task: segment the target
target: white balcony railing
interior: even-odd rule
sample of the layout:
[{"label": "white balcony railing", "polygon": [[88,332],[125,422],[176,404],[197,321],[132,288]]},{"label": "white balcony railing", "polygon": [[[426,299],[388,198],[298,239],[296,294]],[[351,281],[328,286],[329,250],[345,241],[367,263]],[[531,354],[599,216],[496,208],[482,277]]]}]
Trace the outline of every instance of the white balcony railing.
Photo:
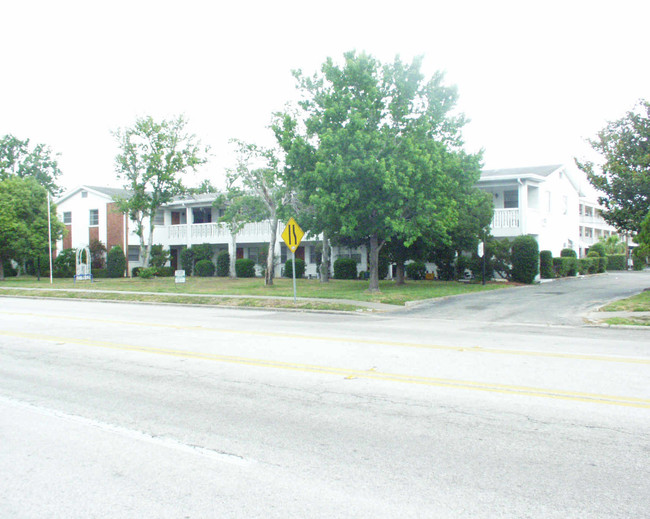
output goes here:
[{"label": "white balcony railing", "polygon": [[[224,223],[212,223],[194,224],[190,225],[190,242],[194,244],[197,243],[225,243],[229,240],[230,236],[229,230]],[[269,222],[246,223],[237,235],[239,239],[253,239],[256,241],[266,241],[270,235],[270,226]],[[187,243],[187,230],[188,226],[185,224],[167,226],[168,239],[171,244],[183,244]]]},{"label": "white balcony railing", "polygon": [[520,211],[517,207],[513,209],[495,209],[492,222],[491,229],[512,229],[520,227]]}]

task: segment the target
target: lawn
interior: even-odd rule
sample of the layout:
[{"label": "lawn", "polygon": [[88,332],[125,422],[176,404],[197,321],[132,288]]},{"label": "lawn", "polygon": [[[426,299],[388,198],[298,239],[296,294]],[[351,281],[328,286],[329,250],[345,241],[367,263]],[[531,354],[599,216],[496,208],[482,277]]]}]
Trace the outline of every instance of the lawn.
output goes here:
[{"label": "lawn", "polygon": [[[52,286],[46,277],[38,281],[33,277],[24,276],[19,278],[8,278],[0,283],[0,294],[8,295],[17,292],[3,288],[69,289],[102,290],[115,290],[125,292],[153,292],[163,294],[178,294],[177,299],[183,294],[197,294],[209,296],[233,295],[238,296],[293,297],[292,279],[276,278],[273,286],[265,286],[262,278],[241,279],[188,277],[185,283],[176,284],[174,278],[156,278],[147,280],[138,278],[98,279],[91,283],[87,281],[74,282],[68,279],[55,279]],[[396,286],[393,281],[380,281],[380,293],[368,293],[368,281],[331,280],[327,285],[316,280],[301,279],[297,281],[297,296],[303,298],[342,299],[400,305],[413,301],[502,288],[508,286],[503,283],[489,283],[485,285],[454,282],[432,281],[410,281],[402,286]],[[66,296],[73,297],[74,292],[66,292]],[[268,306],[278,306],[269,302]]]},{"label": "lawn", "polygon": [[650,289],[634,296],[611,303],[601,308],[601,311],[608,312],[622,311],[639,312],[650,312]]}]

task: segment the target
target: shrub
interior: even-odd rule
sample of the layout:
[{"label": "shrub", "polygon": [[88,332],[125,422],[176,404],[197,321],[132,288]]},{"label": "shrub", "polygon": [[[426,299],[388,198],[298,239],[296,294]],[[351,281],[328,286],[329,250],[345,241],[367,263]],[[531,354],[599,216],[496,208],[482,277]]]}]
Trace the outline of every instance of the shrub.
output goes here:
[{"label": "shrub", "polygon": [[99,279],[106,278],[108,277],[108,273],[106,268],[103,268],[99,269],[91,269],[91,273],[93,277],[93,279]]},{"label": "shrub", "polygon": [[601,257],[606,257],[606,252],[603,243],[599,242],[597,242],[590,247],[588,256],[593,252],[598,254]]},{"label": "shrub", "polygon": [[16,277],[18,272],[17,271],[13,266],[10,259],[9,261],[8,259],[3,262],[3,265],[4,277]]},{"label": "shrub", "polygon": [[[25,263],[25,270],[27,274],[32,275],[37,275],[40,267],[40,276],[49,276],[49,258],[48,254],[44,254],[33,258],[29,258]],[[40,265],[38,264],[40,259]],[[93,269],[94,272],[94,266]]]},{"label": "shrub", "polygon": [[186,272],[188,276],[192,274],[194,263],[194,253],[192,249],[188,248],[184,248],[180,253],[180,258],[182,267]]},{"label": "shrub", "polygon": [[642,246],[635,247],[632,251],[633,264],[633,268],[636,272],[642,270],[646,267],[650,250],[647,246],[641,245]]},{"label": "shrub", "polygon": [[426,267],[424,263],[420,262],[413,262],[406,265],[406,273],[408,278],[412,280],[424,280],[426,275]]},{"label": "shrub", "polygon": [[[53,277],[62,278],[71,278],[75,276],[76,272],[76,249],[63,249],[55,258],[53,264]],[[7,271],[5,266],[5,276]]]},{"label": "shrub", "polygon": [[174,269],[171,267],[166,267],[162,266],[164,267],[157,267],[156,270],[157,270],[156,275],[160,277],[173,277],[174,275]]},{"label": "shrub", "polygon": [[156,275],[157,271],[157,267],[149,267],[145,268],[140,268],[138,272],[138,277],[144,279],[148,279],[152,278]]},{"label": "shrub", "polygon": [[570,248],[563,248],[560,254],[560,257],[566,257],[577,258],[577,255],[576,251]]},{"label": "shrub", "polygon": [[[295,272],[296,278],[301,278],[304,276],[305,268],[305,261],[300,258],[296,258],[295,267]],[[283,272],[284,277],[292,278],[293,274],[292,269],[293,269],[292,260],[288,259],[285,264]]]},{"label": "shrub", "polygon": [[220,277],[225,277],[229,276],[230,260],[230,255],[227,251],[223,251],[218,254],[216,264],[216,275]]},{"label": "shrub", "polygon": [[213,256],[213,252],[212,245],[208,244],[202,244],[198,245],[193,245],[191,248],[193,255],[194,265],[200,261],[204,260],[208,260],[212,261]]},{"label": "shrub", "polygon": [[585,257],[587,258],[580,258],[578,261],[578,269],[580,274],[583,275],[595,272],[596,264],[593,258]]},{"label": "shrub", "polygon": [[210,277],[214,275],[215,267],[211,260],[206,259],[198,261],[195,265],[195,272],[197,276],[202,277]]},{"label": "shrub", "polygon": [[552,252],[548,250],[544,250],[540,252],[540,272],[541,278],[546,279],[550,279],[554,277],[553,262]]},{"label": "shrub", "polygon": [[587,255],[587,258],[589,258],[593,261],[590,269],[590,273],[600,273],[605,272],[605,268],[607,259],[605,257],[601,257],[597,251],[590,250]]},{"label": "shrub", "polygon": [[100,240],[92,239],[89,244],[89,248],[91,256],[91,271],[94,277],[95,270],[105,268],[105,255],[107,251],[106,247]]},{"label": "shrub", "polygon": [[512,246],[511,258],[512,268],[512,279],[515,281],[529,284],[534,282],[535,278],[539,271],[539,251],[538,244],[534,237],[530,236],[519,236],[513,241]]},{"label": "shrub", "polygon": [[616,254],[612,255],[607,255],[607,270],[626,270],[627,268],[626,262],[626,258],[624,254]]},{"label": "shrub", "polygon": [[107,277],[112,278],[118,278],[123,276],[126,269],[126,259],[123,250],[119,245],[114,245],[108,253],[107,258]]},{"label": "shrub", "polygon": [[385,251],[386,248],[382,248],[379,254],[378,275],[379,280],[385,280],[388,275],[390,265],[390,261],[388,255]]},{"label": "shrub", "polygon": [[250,278],[255,277],[255,264],[254,260],[247,258],[236,259],[235,266],[236,276],[239,278]]},{"label": "shrub", "polygon": [[169,259],[170,255],[168,251],[164,250],[162,245],[158,244],[159,245],[152,245],[150,252],[149,261],[150,266],[157,267],[162,267],[166,264]]},{"label": "shrub", "polygon": [[[472,273],[473,277],[477,280],[483,282],[483,259],[476,254],[473,255],[469,262],[468,267]],[[485,266],[485,279],[489,280],[494,278],[494,262],[493,258],[488,255],[488,251],[486,249]]]},{"label": "shrub", "polygon": [[[470,259],[463,255],[459,255],[456,259],[455,266],[456,274],[454,279],[461,279],[465,278],[466,270],[470,270],[475,277],[478,274],[481,267],[472,263]],[[410,279],[410,276],[407,271],[407,275]],[[478,270],[474,271],[475,267]]]},{"label": "shrub", "polygon": [[357,279],[357,262],[352,258],[343,258],[337,258],[334,263],[334,277],[337,279]]},{"label": "shrub", "polygon": [[138,266],[131,269],[131,277],[133,278],[138,276],[140,271],[143,268]]}]

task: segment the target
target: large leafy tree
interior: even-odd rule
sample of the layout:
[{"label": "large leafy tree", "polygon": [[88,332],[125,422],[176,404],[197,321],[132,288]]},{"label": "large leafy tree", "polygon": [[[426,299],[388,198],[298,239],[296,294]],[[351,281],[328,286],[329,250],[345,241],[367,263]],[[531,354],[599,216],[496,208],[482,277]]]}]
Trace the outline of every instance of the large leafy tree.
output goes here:
[{"label": "large leafy tree", "polygon": [[465,122],[464,117],[452,114],[457,96],[455,89],[443,85],[443,76],[439,73],[426,81],[420,70],[421,59],[406,63],[397,58],[393,63],[383,65],[368,54],[345,53],[343,65],[339,65],[329,58],[314,77],[306,77],[299,71],[295,73],[303,98],[297,120],[292,122],[290,115],[284,117],[283,131],[277,132],[295,178],[291,184],[300,186],[321,227],[336,241],[366,242],[369,250],[370,291],[378,291],[379,251],[387,241],[398,239],[408,248],[426,233],[435,241],[448,242],[450,231],[458,221],[458,204],[454,197],[465,178],[479,179],[479,160],[469,160],[462,150],[461,129]]},{"label": "large leafy tree", "polygon": [[186,122],[182,116],[172,120],[155,121],[152,117],[139,118],[132,127],[115,131],[121,152],[116,158],[116,168],[118,176],[124,183],[124,188],[130,192],[130,197],[116,199],[121,211],[127,213],[136,226],[136,232],[139,238],[144,267],[148,266],[149,256],[153,240],[155,212],[161,207],[186,191],[182,177],[206,161],[207,148],[201,148],[200,144],[195,136],[185,131]]},{"label": "large leafy tree", "polygon": [[[48,254],[48,233],[47,190],[33,178],[22,178],[13,176],[0,181],[0,280],[4,275],[4,265],[10,260],[22,263],[28,259],[32,259]],[[56,216],[56,207],[51,203],[50,212],[52,246],[62,235],[64,227]]]},{"label": "large leafy tree", "polygon": [[12,135],[5,135],[0,140],[0,181],[15,175],[22,178],[32,177],[52,194],[57,195],[61,191],[55,181],[62,174],[57,163],[56,156],[49,147],[43,144],[37,144],[32,147],[29,139],[23,141]]},{"label": "large leafy tree", "polygon": [[650,209],[650,101],[640,101],[636,107],[619,120],[610,123],[597,134],[596,138],[589,140],[591,147],[602,156],[602,161],[598,164],[591,161],[576,161],[579,168],[586,172],[592,185],[605,194],[598,200],[605,208],[603,215],[604,219],[620,231],[628,233],[638,233],[642,222]]}]

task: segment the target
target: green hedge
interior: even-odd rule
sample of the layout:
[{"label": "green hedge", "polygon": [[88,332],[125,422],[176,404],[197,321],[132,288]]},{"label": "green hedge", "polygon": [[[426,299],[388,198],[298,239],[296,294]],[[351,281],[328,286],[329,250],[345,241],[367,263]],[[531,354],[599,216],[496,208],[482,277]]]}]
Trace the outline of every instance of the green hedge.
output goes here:
[{"label": "green hedge", "polygon": [[337,258],[334,263],[334,277],[337,279],[357,279],[357,263],[355,259],[349,258]]},{"label": "green hedge", "polygon": [[229,276],[230,262],[230,255],[228,251],[223,251],[218,254],[217,258],[216,267],[216,275],[220,277],[225,277]]},{"label": "green hedge", "polygon": [[[71,278],[75,276],[76,272],[76,250],[71,248],[69,249],[65,249],[58,253],[53,263],[53,277],[60,278]],[[7,262],[5,262],[5,277],[7,274]]]},{"label": "green hedge", "polygon": [[535,238],[531,236],[519,236],[513,241],[511,250],[512,276],[513,281],[529,284],[533,283],[539,271],[539,251],[538,244]]},{"label": "green hedge", "polygon": [[123,277],[127,267],[126,258],[123,249],[119,245],[115,245],[110,250],[107,255],[106,267],[107,271],[107,277],[112,278],[116,278]]},{"label": "green hedge", "polygon": [[553,266],[554,272],[556,277],[572,277],[576,275],[578,271],[578,259],[571,257],[562,257],[558,258],[553,258]]},{"label": "green hedge", "polygon": [[626,258],[624,254],[619,254],[615,255],[607,255],[607,270],[627,270]]},{"label": "green hedge", "polygon": [[585,258],[580,258],[578,261],[578,268],[581,275],[591,274],[596,273],[598,264],[598,258],[587,257]]},{"label": "green hedge", "polygon": [[200,277],[212,277],[215,271],[215,267],[213,263],[208,259],[202,259],[195,264],[195,274]]},{"label": "green hedge", "polygon": [[[305,268],[306,268],[305,261],[300,258],[296,258],[295,270],[296,272],[296,278],[301,278],[304,276]],[[292,259],[287,259],[283,272],[283,277],[293,278],[293,271],[292,273],[293,266]]]},{"label": "green hedge", "polygon": [[548,250],[540,251],[540,272],[541,278],[546,279],[550,279],[554,277],[553,263],[553,259],[552,252]]},{"label": "green hedge", "polygon": [[157,267],[148,267],[146,268],[140,268],[137,272],[137,277],[144,279],[149,279],[154,277],[157,273]]},{"label": "green hedge", "polygon": [[560,257],[566,257],[577,258],[577,255],[576,251],[570,248],[563,248],[560,254]]},{"label": "green hedge", "polygon": [[236,259],[235,266],[236,276],[239,278],[251,278],[255,277],[255,263],[252,259],[246,258]]},{"label": "green hedge", "polygon": [[600,257],[606,257],[606,253],[605,248],[603,244],[599,242],[598,242],[594,244],[589,248],[589,253],[593,252],[597,253]]},{"label": "green hedge", "polygon": [[412,280],[424,280],[426,275],[426,267],[424,263],[420,262],[413,262],[407,264],[405,268],[407,277]]}]

